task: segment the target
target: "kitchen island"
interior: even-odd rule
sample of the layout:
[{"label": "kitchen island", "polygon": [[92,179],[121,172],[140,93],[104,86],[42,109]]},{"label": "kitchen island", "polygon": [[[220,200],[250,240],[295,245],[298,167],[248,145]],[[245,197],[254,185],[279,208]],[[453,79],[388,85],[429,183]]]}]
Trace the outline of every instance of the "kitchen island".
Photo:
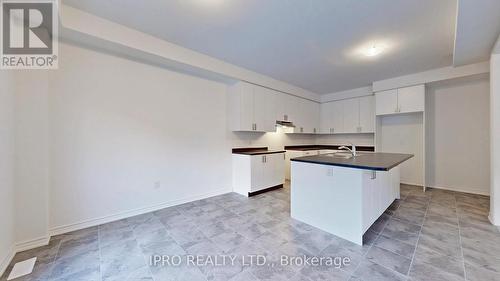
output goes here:
[{"label": "kitchen island", "polygon": [[363,235],[376,220],[390,205],[394,200],[399,198],[400,182],[400,172],[399,165],[414,156],[409,154],[381,153],[362,152],[353,157],[350,153],[335,153],[300,157],[291,159],[291,216],[296,219],[355,243],[361,245],[363,241]]}]

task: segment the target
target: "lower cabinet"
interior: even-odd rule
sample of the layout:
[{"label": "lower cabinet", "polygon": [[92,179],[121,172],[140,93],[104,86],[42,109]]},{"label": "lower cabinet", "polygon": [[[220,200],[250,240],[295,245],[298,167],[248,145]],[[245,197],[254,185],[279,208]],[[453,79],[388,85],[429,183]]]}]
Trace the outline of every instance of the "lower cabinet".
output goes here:
[{"label": "lower cabinet", "polygon": [[256,155],[247,155],[233,154],[233,191],[249,197],[253,193],[255,193],[269,188],[281,186],[285,180],[285,152],[279,153]]}]

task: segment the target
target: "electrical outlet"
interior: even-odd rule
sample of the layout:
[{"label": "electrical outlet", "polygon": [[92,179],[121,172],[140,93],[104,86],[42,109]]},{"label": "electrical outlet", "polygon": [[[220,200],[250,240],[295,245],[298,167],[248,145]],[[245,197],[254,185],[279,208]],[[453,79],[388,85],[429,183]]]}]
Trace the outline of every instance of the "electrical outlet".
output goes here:
[{"label": "electrical outlet", "polygon": [[161,187],[161,183],[162,182],[158,181],[154,183],[154,189],[159,189]]}]

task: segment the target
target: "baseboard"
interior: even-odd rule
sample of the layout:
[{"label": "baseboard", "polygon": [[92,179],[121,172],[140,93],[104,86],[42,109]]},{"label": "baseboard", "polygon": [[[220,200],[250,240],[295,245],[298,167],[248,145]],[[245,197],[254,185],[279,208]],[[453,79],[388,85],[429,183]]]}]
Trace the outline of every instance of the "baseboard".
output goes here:
[{"label": "baseboard", "polygon": [[497,224],[491,215],[491,212],[488,216],[488,218],[491,224],[497,226],[497,227],[500,231],[500,224]]},{"label": "baseboard", "polygon": [[14,257],[16,253],[15,248],[14,246],[11,246],[7,253],[5,255],[0,261],[0,276],[2,276],[7,268]]},{"label": "baseboard", "polygon": [[2,276],[14,257],[16,253],[48,245],[50,238],[51,237],[45,236],[47,237],[42,237],[35,239],[22,242],[15,243],[14,245],[10,247],[9,251],[0,261],[0,276]]},{"label": "baseboard", "polygon": [[226,188],[220,189],[207,193],[175,200],[170,201],[163,203],[141,208],[136,209],[102,217],[86,220],[71,224],[60,226],[54,227],[49,230],[50,236],[58,235],[99,225],[123,219],[147,213],[178,205],[215,196],[220,195],[231,192],[233,190]]},{"label": "baseboard", "polygon": [[31,240],[16,243],[15,246],[15,251],[16,253],[32,249],[39,247],[48,245],[50,240],[50,236],[44,236],[46,237],[42,237]]},{"label": "baseboard", "polygon": [[474,190],[469,190],[453,188],[436,186],[427,186],[428,188],[432,188],[446,190],[458,192],[465,193],[481,195],[487,196],[491,195],[489,193],[485,192],[478,191]]},{"label": "baseboard", "polygon": [[423,185],[421,184],[412,183],[404,182],[400,182],[400,184],[402,184],[412,186],[419,187],[423,187]]}]

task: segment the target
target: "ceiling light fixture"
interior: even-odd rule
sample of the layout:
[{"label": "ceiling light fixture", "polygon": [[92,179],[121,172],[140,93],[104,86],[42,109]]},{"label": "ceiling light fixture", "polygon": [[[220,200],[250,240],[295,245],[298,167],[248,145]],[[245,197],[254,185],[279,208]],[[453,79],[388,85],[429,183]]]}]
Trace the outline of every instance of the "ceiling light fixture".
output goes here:
[{"label": "ceiling light fixture", "polygon": [[373,45],[365,50],[364,53],[365,56],[372,57],[376,56],[382,53],[384,49],[382,46],[378,46],[374,44],[375,45]]}]

